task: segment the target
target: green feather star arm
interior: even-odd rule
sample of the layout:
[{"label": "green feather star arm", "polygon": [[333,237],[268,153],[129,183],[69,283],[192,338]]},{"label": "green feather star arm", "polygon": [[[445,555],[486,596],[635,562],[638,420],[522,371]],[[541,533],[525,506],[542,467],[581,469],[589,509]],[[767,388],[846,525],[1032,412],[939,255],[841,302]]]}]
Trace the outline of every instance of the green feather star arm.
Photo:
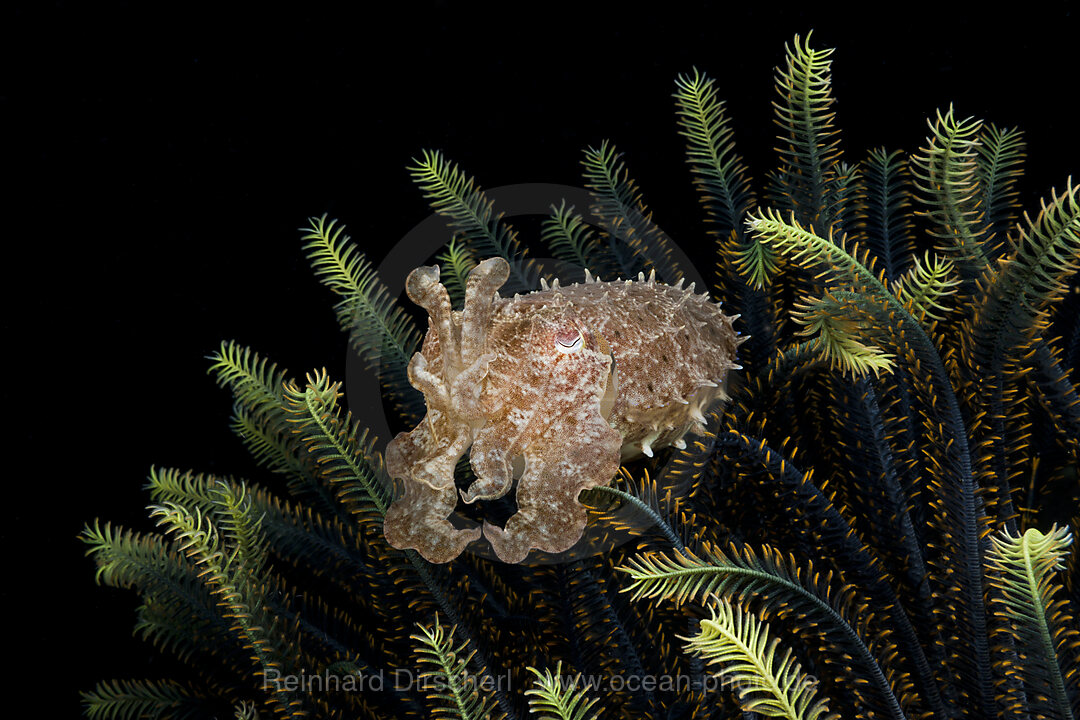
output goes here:
[{"label": "green feather star arm", "polygon": [[537,720],[596,720],[601,716],[590,712],[599,700],[595,698],[588,698],[588,692],[579,675],[567,680],[562,673],[562,661],[557,664],[554,674],[546,668],[542,673],[535,668],[528,668],[536,677],[532,687],[525,691],[529,704],[530,714],[538,716]]},{"label": "green feather star arm", "polygon": [[778,654],[780,640],[769,638],[768,625],[725,599],[720,599],[712,605],[712,617],[701,621],[699,634],[687,641],[687,651],[704,658],[710,664],[720,664],[722,677],[733,684],[744,711],[791,720],[838,720],[839,715],[828,713],[828,699],[817,695],[815,681],[805,674],[789,648]]},{"label": "green feather star arm", "polygon": [[496,212],[494,204],[480,188],[474,179],[464,173],[457,164],[449,160],[439,151],[425,150],[409,169],[413,180],[430,204],[432,210],[447,220],[453,232],[460,236],[464,245],[472,251],[486,257],[499,256],[510,264],[510,277],[505,288],[509,292],[529,292],[537,287],[541,271],[536,261],[528,257],[528,249],[519,241],[517,232]]},{"label": "green feather star arm", "polygon": [[713,232],[717,237],[727,237],[733,230],[741,239],[745,214],[756,204],[748,170],[741,156],[735,151],[734,132],[730,117],[726,114],[724,101],[718,100],[715,81],[695,70],[692,75],[679,75],[676,80],[675,98],[680,132],[686,139],[687,159],[694,182],[709,220],[717,226]]},{"label": "green feather star arm", "polygon": [[1003,631],[1012,638],[1023,664],[1020,669],[1032,710],[1042,717],[1072,720],[1080,701],[1080,664],[1077,655],[1080,633],[1073,625],[1065,600],[1055,597],[1062,587],[1054,576],[1063,566],[1073,539],[1067,528],[1055,527],[1047,535],[1031,527],[1020,536],[1004,531],[991,537],[992,549],[987,558],[991,586],[999,592],[991,599],[995,615],[1002,623]]},{"label": "green feather star arm", "polygon": [[468,640],[455,646],[453,638],[456,629],[445,630],[436,615],[434,624],[430,627],[417,623],[418,632],[410,637],[417,643],[417,652],[423,669],[418,678],[427,690],[427,697],[435,707],[434,720],[495,720],[501,716],[497,709],[497,705],[489,690],[478,686],[477,679],[469,673],[468,666],[476,651],[468,651]]},{"label": "green feather star arm", "polygon": [[988,260],[982,242],[985,238],[984,215],[981,205],[978,164],[979,135],[983,124],[974,118],[956,119],[951,106],[944,114],[939,111],[935,120],[929,123],[931,132],[926,145],[913,159],[913,172],[926,210],[922,212],[934,225],[932,233],[938,240],[938,251],[955,255],[963,277],[971,282],[987,266]]}]

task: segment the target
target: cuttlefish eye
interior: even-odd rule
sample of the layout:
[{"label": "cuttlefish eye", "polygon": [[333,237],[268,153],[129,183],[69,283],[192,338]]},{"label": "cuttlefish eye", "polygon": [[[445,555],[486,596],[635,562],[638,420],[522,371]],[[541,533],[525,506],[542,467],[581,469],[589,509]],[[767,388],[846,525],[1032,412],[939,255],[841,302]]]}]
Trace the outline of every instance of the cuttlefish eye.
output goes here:
[{"label": "cuttlefish eye", "polygon": [[581,349],[583,342],[583,337],[580,331],[574,330],[566,330],[555,333],[555,347],[559,352],[567,354],[576,352]]}]

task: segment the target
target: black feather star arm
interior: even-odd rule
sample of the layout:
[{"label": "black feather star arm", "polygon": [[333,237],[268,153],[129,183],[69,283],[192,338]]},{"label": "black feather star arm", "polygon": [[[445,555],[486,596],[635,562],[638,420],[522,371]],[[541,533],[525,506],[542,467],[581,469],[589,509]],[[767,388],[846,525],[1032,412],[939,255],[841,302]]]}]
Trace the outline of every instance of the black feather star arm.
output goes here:
[{"label": "black feather star arm", "polygon": [[885,634],[878,634],[868,641],[874,614],[849,584],[836,591],[831,573],[821,574],[810,564],[804,568],[772,548],[766,547],[759,552],[746,548],[724,552],[714,548],[701,557],[685,551],[666,555],[662,553],[638,556],[619,569],[629,575],[631,582],[623,592],[634,592],[634,598],[674,598],[679,604],[715,595],[736,600],[755,597],[767,608],[781,608],[780,615],[797,615],[801,622],[824,625],[821,638],[824,652],[835,655],[828,660],[849,668],[839,670],[867,708],[875,708],[885,716],[896,718],[906,717],[895,693],[875,657],[893,656],[896,650]]},{"label": "black feather star arm", "polygon": [[608,248],[602,245],[596,233],[575,210],[574,206],[567,206],[565,200],[557,207],[551,206],[551,215],[542,223],[541,241],[551,252],[553,257],[566,263],[571,267],[589,271],[595,277],[606,277],[610,279],[617,277],[620,270],[615,259]]},{"label": "black feather star arm", "polygon": [[999,267],[987,272],[980,281],[983,287],[980,301],[965,325],[965,336],[971,363],[986,371],[1000,371],[1007,359],[1004,355],[1022,353],[1034,338],[1048,328],[1050,310],[1068,291],[1070,278],[1080,269],[1080,187],[1074,187],[1070,181],[1062,192],[1053,192],[1041,202],[1039,214],[1033,219],[1026,216],[1015,248]]},{"label": "black feather star arm", "polygon": [[285,386],[283,403],[296,432],[303,440],[309,454],[318,467],[322,478],[334,489],[338,500],[352,515],[363,516],[373,512],[378,517],[385,516],[390,497],[380,459],[367,435],[367,430],[354,421],[350,413],[343,417],[338,407],[338,401],[341,395],[340,383],[331,382],[325,372],[317,372],[308,376],[305,387],[292,382]]},{"label": "black feather star arm", "polygon": [[686,139],[688,164],[708,221],[714,225],[712,231],[715,236],[723,238],[733,232],[741,238],[745,215],[756,203],[747,166],[735,149],[734,134],[731,120],[726,113],[723,100],[719,100],[715,81],[694,69],[692,75],[677,76],[675,96],[680,133]]},{"label": "black feather star arm", "polygon": [[568,682],[564,681],[561,661],[556,667],[554,674],[548,669],[542,673],[534,668],[528,668],[537,676],[533,687],[525,691],[529,699],[530,712],[539,716],[541,720],[596,720],[600,715],[589,713],[597,702],[596,698],[588,698],[586,689],[579,676]]},{"label": "black feather star arm", "polygon": [[1080,455],[1080,393],[1072,380],[1060,353],[1045,342],[1041,342],[1035,346],[1033,379],[1041,400],[1049,411],[1055,433],[1069,449],[1074,456]]},{"label": "black feather star arm", "polygon": [[333,514],[339,511],[326,487],[318,481],[316,468],[302,446],[283,407],[285,382],[288,378],[288,372],[244,346],[226,340],[208,359],[213,360],[209,372],[216,376],[217,384],[230,390],[234,399],[233,431],[240,437],[256,462],[273,472],[285,475],[289,492],[310,502],[320,511]]},{"label": "black feather star arm", "polygon": [[1060,367],[1048,358],[1047,339],[1051,308],[1067,293],[1069,280],[1080,268],[1080,192],[1069,183],[1062,193],[1052,192],[1049,199],[1042,201],[1039,214],[1033,219],[1026,217],[1015,249],[994,268],[988,268],[980,279],[981,296],[961,329],[962,349],[974,403],[981,413],[973,433],[986,449],[985,473],[996,484],[997,498],[1010,522],[1015,515],[1010,491],[1031,471],[1026,414],[1021,401],[1022,376],[1037,364],[1050,402],[1065,400],[1056,412],[1064,421],[1064,428],[1075,427],[1074,391],[1070,393],[1070,383],[1060,381]]},{"label": "black feather star arm", "polygon": [[111,720],[120,718],[161,717],[167,716],[179,720],[201,720],[215,709],[213,704],[208,702],[205,692],[197,688],[170,681],[153,682],[147,681],[115,681],[100,683],[94,691],[85,694],[86,716],[92,720]]},{"label": "black feather star arm", "polygon": [[[593,199],[591,210],[609,236],[609,246],[618,259],[622,277],[633,277],[640,273],[655,270],[657,279],[673,284],[684,276],[671,254],[671,243],[652,219],[651,213],[645,205],[641,192],[613,145],[605,140],[598,148],[586,148],[582,162],[585,183]],[[622,250],[616,240],[627,247]]]},{"label": "black feather star arm", "polygon": [[[899,298],[889,292],[881,276],[875,276],[859,257],[846,251],[843,246],[819,237],[772,213],[751,219],[752,226],[761,236],[798,261],[823,264],[836,280],[857,288],[856,296],[866,298],[860,303],[880,328],[900,331],[889,339],[896,347],[896,356],[910,359],[929,382],[931,405],[926,411],[925,426],[937,440],[934,447],[928,447],[944,472],[937,479],[943,487],[930,501],[935,524],[949,550],[947,557],[936,558],[947,595],[959,591],[946,607],[939,608],[943,622],[958,624],[966,644],[950,664],[961,681],[962,691],[987,708],[994,697],[983,594],[982,556],[986,548],[984,529],[988,523],[975,475],[964,417],[949,368],[930,335]],[[856,353],[850,361],[853,370],[858,370],[862,355]],[[856,339],[861,348],[867,343]]]},{"label": "black feather star arm", "polygon": [[276,677],[299,670],[292,664],[299,654],[294,638],[267,609],[266,545],[244,487],[220,482],[211,490],[213,510],[205,515],[201,510],[169,502],[152,506],[150,514],[198,569],[206,586],[233,623],[229,629],[249,652],[255,668],[254,676],[264,689],[271,685],[269,704],[278,714],[304,714],[304,700],[289,690],[272,682]]},{"label": "black feather star arm", "polygon": [[436,255],[436,259],[442,269],[441,280],[448,292],[453,306],[459,308],[463,306],[466,289],[466,279],[469,273],[477,265],[477,259],[473,251],[459,238],[455,237],[448,243],[443,251]]},{"label": "black feather star arm", "polygon": [[[781,511],[775,522],[789,524],[787,530],[796,533],[798,545],[805,551],[813,548],[814,555],[843,568],[848,581],[861,588],[877,607],[903,607],[894,588],[884,575],[880,560],[870,547],[860,539],[843,515],[830,499],[812,480],[812,472],[803,472],[781,453],[772,450],[766,444],[737,431],[728,431],[718,436],[716,450],[724,463],[733,465],[746,475],[746,479],[765,484],[775,496]],[[937,714],[943,713],[938,685],[911,621],[905,612],[890,614],[888,621],[903,651],[906,667],[903,671],[916,677],[923,696]]]},{"label": "black feather star arm", "polygon": [[871,151],[863,166],[867,192],[866,199],[866,225],[865,232],[868,248],[877,259],[882,270],[889,280],[898,278],[911,260],[915,250],[914,226],[908,212],[911,206],[910,176],[903,153],[899,151],[888,152],[880,148]]},{"label": "black feather star arm", "polygon": [[466,654],[468,642],[455,646],[453,641],[454,629],[444,630],[436,615],[433,626],[417,625],[419,632],[411,637],[417,644],[417,651],[423,671],[419,676],[420,681],[428,680],[431,688],[427,694],[429,701],[436,707],[432,717],[441,720],[496,720],[500,717],[495,714],[497,706],[489,690],[478,687],[475,679],[470,676],[467,666],[476,651]]},{"label": "black feather star arm", "polygon": [[715,81],[696,70],[691,74],[677,76],[675,96],[680,133],[686,140],[686,157],[710,234],[715,238],[718,250],[716,295],[745,320],[749,341],[740,350],[749,363],[764,361],[775,352],[773,305],[765,291],[750,284],[777,272],[777,259],[771,249],[763,244],[748,242],[745,236],[745,217],[757,205],[747,165],[735,149],[733,125],[717,92]]},{"label": "black feather star arm", "polygon": [[[1026,150],[1022,132],[939,111],[919,152],[859,150],[860,164],[845,161],[836,120],[831,50],[815,48],[806,34],[786,46],[776,73],[777,164],[758,187],[735,143],[737,125],[720,94],[724,84],[695,69],[674,79],[675,118],[715,259],[713,296],[736,314],[739,372],[730,374],[716,404],[697,411],[695,433],[610,466],[611,479],[576,496],[588,523],[581,540],[564,554],[535,553],[519,564],[499,563],[482,541],[444,565],[389,545],[383,523],[397,495],[378,442],[325,370],[299,379],[244,345],[227,340],[210,357],[210,375],[233,399],[231,427],[255,462],[251,479],[153,467],[145,484],[153,527],[141,531],[92,520],[81,534],[100,584],[137,593],[135,634],[171,660],[175,676],[102,682],[82,695],[89,718],[455,718],[459,720],[735,717],[998,718],[1080,718],[1080,566],[1069,546],[1078,524],[1080,436],[1075,288],[1080,261],[1080,191],[1069,181],[1026,214],[1019,193]],[[533,244],[511,227],[472,177],[438,151],[422,151],[408,168],[421,193],[446,223],[446,245],[434,254],[452,311],[463,312],[470,275],[501,257],[510,268],[502,293],[560,292],[554,281],[630,278],[656,270],[648,284],[682,279],[681,253],[654,218],[614,143],[586,149],[583,166],[590,207],[554,203]],[[337,221],[322,215],[300,230],[316,279],[330,290],[352,349],[374,373],[398,425],[415,426],[427,416],[432,445],[449,442],[408,372],[423,332]],[[501,524],[514,504],[510,498],[458,507],[452,522]],[[454,466],[450,497],[482,476],[463,455]],[[589,328],[599,348],[612,356],[616,394],[628,388],[603,327]],[[480,404],[494,378],[480,373],[474,382]],[[484,428],[465,422],[470,444]],[[554,257],[557,266],[541,268],[536,255]]]},{"label": "black feather star arm", "polygon": [[687,650],[721,666],[720,674],[733,682],[745,710],[769,717],[781,717],[790,720],[838,720],[839,716],[828,712],[828,700],[818,696],[816,683],[805,674],[789,648],[778,654],[779,639],[769,639],[768,626],[722,598],[713,604],[712,617],[701,622],[701,632],[687,642]]}]

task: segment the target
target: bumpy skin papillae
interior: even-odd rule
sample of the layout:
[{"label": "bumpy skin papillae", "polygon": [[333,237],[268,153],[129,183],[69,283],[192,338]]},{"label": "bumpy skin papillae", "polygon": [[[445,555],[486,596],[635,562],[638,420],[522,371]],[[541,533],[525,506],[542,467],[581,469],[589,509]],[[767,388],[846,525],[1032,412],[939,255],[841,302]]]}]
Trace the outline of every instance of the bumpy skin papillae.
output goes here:
[{"label": "bumpy skin papillae", "polygon": [[612,410],[606,417],[623,438],[622,460],[628,460],[672,444],[682,446],[686,432],[704,433],[704,410],[724,394],[728,370],[737,369],[736,348],[745,338],[738,337],[732,326],[733,317],[727,316],[704,294],[694,294],[693,284],[688,288],[657,283],[652,277],[635,281],[597,282],[588,277],[585,283],[560,288],[556,291],[572,303],[582,322],[609,343],[616,361],[617,392]]},{"label": "bumpy skin papillae", "polygon": [[610,482],[622,461],[670,444],[681,445],[686,431],[703,431],[703,410],[722,394],[728,370],[735,366],[737,339],[729,318],[703,295],[648,280],[585,283],[503,299],[496,292],[509,275],[505,261],[495,257],[480,263],[468,277],[464,312],[454,314],[435,267],[418,268],[408,278],[407,293],[431,315],[428,335],[409,365],[410,382],[424,393],[429,413],[413,431],[399,434],[386,449],[387,467],[391,476],[404,482],[405,494],[391,505],[384,524],[387,540],[397,548],[414,548],[433,563],[454,559],[482,531],[456,529],[447,521],[457,501],[453,468],[467,449],[477,480],[461,494],[465,502],[502,497],[513,487],[515,468],[521,473],[517,486],[518,512],[501,528],[485,522],[483,532],[502,561],[520,563],[532,548],[559,553],[580,540],[587,514],[576,498],[582,490]]}]

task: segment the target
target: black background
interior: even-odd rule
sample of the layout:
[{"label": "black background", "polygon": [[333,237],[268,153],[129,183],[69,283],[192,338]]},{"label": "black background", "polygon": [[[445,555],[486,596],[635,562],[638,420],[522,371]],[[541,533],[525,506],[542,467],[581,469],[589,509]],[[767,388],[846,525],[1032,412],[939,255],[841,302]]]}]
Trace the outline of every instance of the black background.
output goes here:
[{"label": "black background", "polygon": [[663,2],[644,7],[542,3],[485,7],[432,3],[282,10],[183,5],[50,3],[4,10],[0,119],[6,127],[4,265],[8,458],[4,537],[6,614],[28,673],[50,684],[41,706],[74,710],[75,692],[107,677],[156,677],[169,667],[131,637],[133,594],[97,587],[77,534],[95,516],[146,529],[142,484],[151,465],[259,478],[227,428],[230,400],[206,375],[206,357],[226,337],[248,344],[299,374],[322,365],[341,378],[347,350],[330,309],[334,298],[312,279],[295,229],[324,211],[341,219],[374,261],[429,213],[404,168],[424,148],[440,148],[488,187],[532,181],[578,185],[581,149],[609,137],[623,152],[659,223],[682,247],[705,258],[709,248],[686,171],[671,98],[674,76],[695,66],[716,78],[734,120],[737,141],[757,180],[773,165],[772,78],[786,42],[813,29],[813,45],[834,48],[834,86],[847,159],[859,160],[871,146],[916,149],[926,136],[926,118],[952,101],[958,113],[1026,129],[1030,162],[1023,193],[1027,206],[1080,170],[1080,141],[1076,119],[1078,24],[1068,2],[1008,4],[998,13],[967,2],[961,7],[864,4],[856,11],[793,9],[778,5]]}]

